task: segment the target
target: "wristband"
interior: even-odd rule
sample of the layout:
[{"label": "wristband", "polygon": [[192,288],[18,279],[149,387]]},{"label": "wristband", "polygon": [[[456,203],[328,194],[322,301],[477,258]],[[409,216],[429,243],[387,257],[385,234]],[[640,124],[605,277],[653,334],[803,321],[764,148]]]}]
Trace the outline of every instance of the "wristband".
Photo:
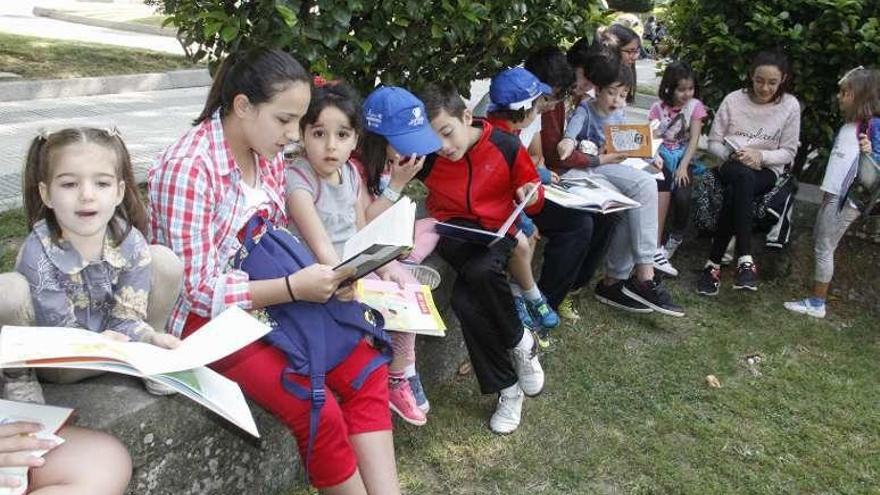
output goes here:
[{"label": "wristband", "polygon": [[293,293],[290,283],[289,278],[289,276],[285,276],[284,278],[287,291],[290,298],[290,302],[296,302],[297,300]]},{"label": "wristband", "polygon": [[391,187],[386,187],[382,192],[381,196],[389,200],[390,202],[394,203],[401,197],[401,193],[390,188]]}]

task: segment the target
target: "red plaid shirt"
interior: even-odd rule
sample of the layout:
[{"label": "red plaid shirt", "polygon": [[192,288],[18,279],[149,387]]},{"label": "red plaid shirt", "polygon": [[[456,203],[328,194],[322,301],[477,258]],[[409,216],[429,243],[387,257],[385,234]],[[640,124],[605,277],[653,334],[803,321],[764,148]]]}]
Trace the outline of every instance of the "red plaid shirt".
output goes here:
[{"label": "red plaid shirt", "polygon": [[[224,136],[219,110],[211,118],[196,126],[163,153],[148,172],[148,191],[151,208],[151,242],[168,246],[181,258],[185,270],[184,290],[176,302],[167,329],[179,337],[189,313],[211,318],[232,304],[250,310],[252,303],[246,272],[232,268],[233,258],[241,246],[237,235],[249,218],[245,208],[245,197],[240,183],[241,173]],[[280,153],[271,162],[260,157],[257,163],[261,186],[269,198],[268,217],[275,225],[286,225],[284,163]]]}]

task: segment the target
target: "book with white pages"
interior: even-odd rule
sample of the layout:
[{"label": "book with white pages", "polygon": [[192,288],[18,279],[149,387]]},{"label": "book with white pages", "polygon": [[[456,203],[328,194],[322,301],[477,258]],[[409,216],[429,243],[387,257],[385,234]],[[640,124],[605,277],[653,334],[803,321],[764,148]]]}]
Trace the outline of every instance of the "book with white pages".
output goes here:
[{"label": "book with white pages", "polygon": [[559,184],[555,184],[545,188],[545,198],[564,207],[606,214],[622,211],[633,208],[641,207],[640,203],[633,200],[620,193],[602,185],[586,177],[562,178]]},{"label": "book with white pages", "polygon": [[503,238],[534,196],[536,195],[540,186],[539,185],[532,188],[523,200],[516,207],[510,215],[501,226],[496,231],[492,231],[453,224],[445,222],[436,222],[434,226],[435,231],[440,235],[460,239],[465,241],[488,246],[492,246]]},{"label": "book with white pages", "polygon": [[174,350],[139,342],[119,342],[95,332],[77,328],[4,326],[0,332],[0,367],[44,367],[88,369],[118,373],[144,378],[164,384],[208,408],[254,436],[259,437],[254,421],[240,388],[236,383],[209,369],[206,365],[229,355],[269,333],[270,327],[254,318],[241,309],[233,306],[227,309],[180,343]]},{"label": "book with white pages", "polygon": [[[65,440],[56,434],[70,418],[73,409],[68,408],[5,400],[0,399],[0,425],[23,421],[42,424],[43,428],[33,435],[40,439],[55,441],[59,446]],[[0,476],[13,477],[19,481],[19,487],[0,487],[0,495],[20,495],[26,493],[28,486],[28,467],[0,467]],[[30,452],[32,456],[41,457],[48,451],[44,450]]]},{"label": "book with white pages", "polygon": [[355,274],[351,279],[356,280],[372,272],[397,258],[403,253],[413,248],[416,205],[410,198],[404,196],[393,205],[371,221],[345,242],[342,257],[345,260],[333,269],[355,268]]},{"label": "book with white pages", "polygon": [[628,166],[637,170],[642,170],[649,174],[655,179],[660,180],[664,180],[664,175],[662,171],[656,169],[653,164],[642,158],[628,158],[619,163],[622,165]]}]

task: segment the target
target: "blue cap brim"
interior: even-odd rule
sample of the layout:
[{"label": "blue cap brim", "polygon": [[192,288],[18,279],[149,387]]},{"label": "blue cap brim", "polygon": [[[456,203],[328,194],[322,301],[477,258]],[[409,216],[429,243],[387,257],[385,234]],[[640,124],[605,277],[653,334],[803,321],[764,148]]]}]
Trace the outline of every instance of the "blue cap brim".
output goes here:
[{"label": "blue cap brim", "polygon": [[552,89],[549,85],[545,84],[547,83],[539,82],[539,89],[541,92],[541,94],[548,95],[552,95]]},{"label": "blue cap brim", "polygon": [[395,150],[402,155],[407,156],[412,155],[423,156],[435,152],[440,149],[442,143],[439,138],[430,126],[424,126],[411,132],[395,135],[389,135],[385,136],[388,141]]}]

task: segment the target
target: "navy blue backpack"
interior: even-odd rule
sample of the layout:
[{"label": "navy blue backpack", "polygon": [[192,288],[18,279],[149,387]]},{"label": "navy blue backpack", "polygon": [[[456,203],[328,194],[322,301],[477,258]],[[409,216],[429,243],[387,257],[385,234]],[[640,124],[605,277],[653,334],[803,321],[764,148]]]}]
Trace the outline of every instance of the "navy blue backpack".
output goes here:
[{"label": "navy blue backpack", "polygon": [[[288,392],[303,400],[311,400],[310,425],[305,470],[307,480],[312,448],[317,429],[320,411],[325,401],[325,375],[347,358],[366,335],[372,336],[373,340],[383,351],[362,369],[353,385],[355,389],[359,388],[372,371],[390,361],[390,338],[384,330],[384,321],[381,314],[356,301],[345,302],[332,298],[326,303],[297,302],[274,305],[265,308],[274,322],[271,332],[263,339],[286,354],[288,364],[280,378],[283,386]],[[273,279],[283,277],[315,263],[313,255],[286,229],[276,227],[259,215],[255,215],[247,223],[241,249],[234,259],[234,266],[248,273],[251,280]],[[310,377],[310,388],[306,389],[288,377],[289,372]]]}]

